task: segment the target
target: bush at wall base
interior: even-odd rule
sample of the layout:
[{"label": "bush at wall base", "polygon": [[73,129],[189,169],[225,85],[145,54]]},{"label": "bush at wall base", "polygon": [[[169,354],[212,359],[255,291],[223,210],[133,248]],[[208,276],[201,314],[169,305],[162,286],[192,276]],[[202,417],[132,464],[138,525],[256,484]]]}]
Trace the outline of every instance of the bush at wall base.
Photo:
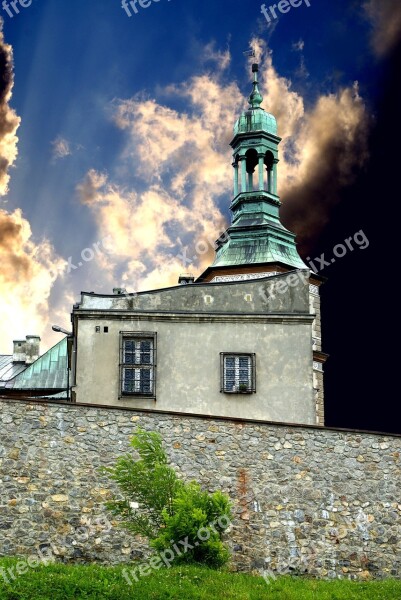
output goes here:
[{"label": "bush at wall base", "polygon": [[134,534],[148,538],[150,546],[158,552],[169,551],[174,554],[174,564],[185,563],[197,563],[218,568],[229,562],[230,554],[222,539],[222,534],[230,525],[232,516],[230,499],[219,491],[212,493],[203,491],[196,482],[188,483],[181,481],[174,470],[170,465],[159,434],[138,429],[130,442],[137,455],[127,454],[117,459],[115,466],[100,469],[117,483],[120,493],[105,505],[110,512],[120,520],[120,524]]}]

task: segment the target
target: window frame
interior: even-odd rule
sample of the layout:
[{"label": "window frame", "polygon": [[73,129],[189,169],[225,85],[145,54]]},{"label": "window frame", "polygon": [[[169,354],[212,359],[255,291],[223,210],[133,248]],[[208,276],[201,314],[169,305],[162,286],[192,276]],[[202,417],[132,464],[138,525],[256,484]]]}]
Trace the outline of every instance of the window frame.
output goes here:
[{"label": "window frame", "polygon": [[[220,352],[220,392],[227,394],[251,394],[256,393],[256,354],[247,352]],[[232,390],[226,389],[225,383],[226,377],[226,358],[247,358],[250,362],[250,385],[247,390],[239,390],[240,383],[238,383],[238,389]],[[238,365],[238,372],[239,370],[239,363]]]},{"label": "window frame", "polygon": [[[142,331],[138,332],[139,331],[120,331],[119,366],[119,399],[126,398],[156,399],[157,367],[157,332]],[[125,362],[125,341],[132,341],[134,342],[146,340],[152,341],[153,345],[153,362],[145,365],[128,363]],[[139,369],[149,367],[152,372],[153,377],[151,380],[153,383],[151,392],[147,393],[142,391],[124,391],[124,380],[125,370],[135,368]]]}]

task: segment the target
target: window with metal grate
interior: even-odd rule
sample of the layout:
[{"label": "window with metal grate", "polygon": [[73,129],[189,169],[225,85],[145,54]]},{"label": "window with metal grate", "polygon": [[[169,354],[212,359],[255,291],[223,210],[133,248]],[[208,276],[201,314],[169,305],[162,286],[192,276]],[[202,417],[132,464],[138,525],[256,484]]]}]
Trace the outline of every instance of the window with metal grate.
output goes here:
[{"label": "window with metal grate", "polygon": [[250,354],[232,353],[220,353],[221,375],[221,392],[228,393],[256,393],[256,356],[254,353]]},{"label": "window with metal grate", "polygon": [[156,333],[152,332],[120,332],[121,339],[120,348],[120,392],[122,396],[131,395],[151,397],[155,397],[156,369]]}]

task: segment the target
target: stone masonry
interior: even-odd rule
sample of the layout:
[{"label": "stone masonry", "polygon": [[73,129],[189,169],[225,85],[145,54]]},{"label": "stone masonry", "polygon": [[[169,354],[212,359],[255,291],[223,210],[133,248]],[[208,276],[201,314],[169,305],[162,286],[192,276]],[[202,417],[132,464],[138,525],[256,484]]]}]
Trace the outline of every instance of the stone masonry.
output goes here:
[{"label": "stone masonry", "polygon": [[137,426],[160,432],[172,463],[185,480],[198,480],[206,489],[226,491],[233,503],[235,517],[227,538],[232,553],[234,570],[283,570],[287,567],[319,577],[364,579],[401,576],[401,523],[400,470],[401,437],[313,427],[212,418],[89,406],[2,400],[0,406],[0,555],[36,556],[38,552],[52,553],[58,560],[82,562],[95,561],[107,564],[132,562],[148,554],[145,543],[132,538],[109,521],[103,504],[110,495],[110,483],[97,469],[102,465],[111,465],[117,457],[129,449],[129,440]]},{"label": "stone masonry", "polygon": [[[312,289],[310,293],[310,312],[316,316],[312,324],[313,349],[322,352],[322,346],[321,315],[321,304],[319,292],[319,288],[316,286],[311,286]],[[313,371],[314,386],[316,393],[316,424],[321,425],[325,425],[324,392],[324,365],[314,362],[314,373]]]}]

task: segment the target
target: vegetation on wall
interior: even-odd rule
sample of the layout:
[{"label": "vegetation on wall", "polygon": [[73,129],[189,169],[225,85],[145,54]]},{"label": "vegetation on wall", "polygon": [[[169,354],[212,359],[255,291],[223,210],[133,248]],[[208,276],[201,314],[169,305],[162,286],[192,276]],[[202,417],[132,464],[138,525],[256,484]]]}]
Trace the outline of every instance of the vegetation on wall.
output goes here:
[{"label": "vegetation on wall", "polygon": [[179,479],[174,469],[169,465],[160,434],[138,429],[131,440],[131,445],[138,455],[127,454],[117,459],[115,466],[101,469],[117,484],[120,494],[106,504],[109,511],[120,519],[121,525],[133,533],[147,538],[151,547],[158,552],[162,562],[168,566],[172,563],[198,563],[213,567],[221,567],[229,561],[230,554],[221,536],[231,523],[231,506],[229,498],[219,491],[212,493],[205,491],[195,482],[187,483]]}]

